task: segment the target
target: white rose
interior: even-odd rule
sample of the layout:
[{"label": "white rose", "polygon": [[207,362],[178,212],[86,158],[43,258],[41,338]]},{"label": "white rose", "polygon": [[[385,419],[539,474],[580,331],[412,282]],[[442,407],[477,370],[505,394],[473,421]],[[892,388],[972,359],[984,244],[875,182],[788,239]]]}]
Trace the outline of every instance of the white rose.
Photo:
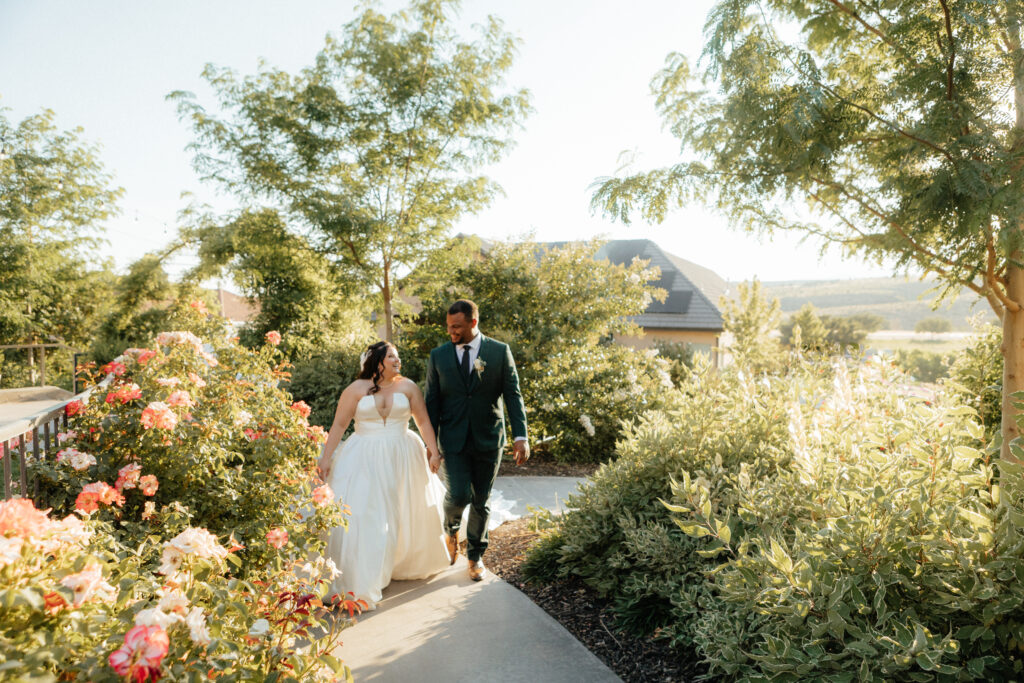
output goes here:
[{"label": "white rose", "polygon": [[166,630],[175,624],[183,621],[183,619],[179,614],[167,613],[158,608],[149,608],[141,611],[136,614],[134,622],[136,626],[158,626]]}]

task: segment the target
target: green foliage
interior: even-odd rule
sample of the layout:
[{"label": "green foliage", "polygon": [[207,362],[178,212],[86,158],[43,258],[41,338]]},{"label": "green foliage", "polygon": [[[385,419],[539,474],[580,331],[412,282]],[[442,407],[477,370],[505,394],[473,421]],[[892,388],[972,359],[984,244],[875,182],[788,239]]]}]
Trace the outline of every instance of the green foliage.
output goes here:
[{"label": "green foliage", "polygon": [[344,388],[356,379],[360,370],[359,359],[364,346],[352,346],[301,359],[295,362],[289,382],[283,385],[296,400],[304,401],[311,408],[310,423],[329,429],[334,417],[338,401]]},{"label": "green foliage", "polygon": [[[116,299],[112,308],[96,329],[90,348],[90,356],[98,363],[106,363],[121,354],[125,348],[145,346],[160,331],[170,329],[177,322],[198,323],[200,319],[183,315],[184,309],[193,306],[215,308],[213,297],[188,282],[172,283],[163,268],[163,257],[167,255],[148,254],[131,264],[128,274],[118,279],[114,291]],[[203,328],[185,328],[191,332],[202,333]]]},{"label": "green foliage", "polygon": [[[444,327],[448,305],[457,298],[469,297],[481,305],[480,328],[484,333],[509,344],[515,358],[533,435],[555,437],[545,445],[558,459],[599,461],[610,457],[620,421],[659,400],[660,387],[671,382],[666,362],[644,352],[606,345],[613,336],[638,334],[638,328],[626,318],[643,312],[654,295],[664,295],[647,284],[658,276],[640,260],[627,266],[593,259],[601,243],[574,243],[550,249],[529,241],[493,244],[482,256],[476,249],[477,242],[455,239],[450,250],[441,250],[428,261],[424,273],[410,277],[411,292],[420,297],[423,309],[415,324],[404,328],[405,357],[425,358],[432,348],[447,339]],[[447,271],[446,279],[435,275]]]},{"label": "green foliage", "polygon": [[[127,370],[74,417],[72,428],[77,433],[68,445],[93,455],[99,464],[79,473],[66,464],[47,459],[36,468],[41,478],[41,495],[57,512],[73,511],[80,488],[90,481],[115,481],[121,468],[135,461],[158,479],[160,488],[154,500],[159,504],[174,502],[188,508],[193,523],[222,536],[232,535],[247,547],[241,556],[249,567],[264,567],[274,551],[262,540],[269,528],[288,529],[295,547],[306,553],[320,548],[318,534],[334,525],[335,517],[319,514],[300,522],[295,513],[296,501],[308,500],[322,431],[311,430],[304,417],[290,407],[292,400],[276,384],[285,373],[281,353],[269,345],[252,352],[227,339],[224,321],[187,306],[176,310],[169,319],[180,331],[159,334],[149,347],[127,351],[120,362]],[[146,420],[168,412],[168,427],[147,426]],[[143,501],[129,499],[126,507],[136,514]],[[136,398],[120,398],[122,391],[134,392]],[[186,329],[201,331],[200,338]]]},{"label": "green foliage", "polygon": [[558,461],[601,462],[613,457],[615,444],[624,425],[639,413],[661,405],[665,393],[674,387],[666,362],[651,351],[638,350],[616,344],[605,344],[587,348],[568,347],[550,358],[523,382],[523,392],[528,411],[530,430],[552,453]]},{"label": "green foliage", "polygon": [[392,303],[396,294],[395,271],[415,267],[443,238],[460,217],[486,206],[499,188],[477,172],[481,165],[498,160],[511,144],[511,135],[529,111],[527,91],[504,90],[504,78],[512,63],[516,42],[490,17],[474,42],[462,42],[454,29],[456,0],[414,0],[407,9],[389,17],[367,7],[336,36],[329,36],[313,64],[295,75],[268,68],[242,79],[229,70],[208,65],[203,74],[230,118],[216,119],[189,93],[173,93],[181,116],[192,124],[197,137],[195,163],[200,172],[244,197],[265,197],[284,208],[296,226],[309,230],[322,254],[335,258],[364,285],[379,290],[388,339],[392,338]]},{"label": "green foliage", "polygon": [[667,362],[669,374],[674,385],[683,381],[694,367],[696,362],[694,349],[690,344],[683,342],[673,342],[660,339],[656,339],[653,347],[657,352],[657,356]]},{"label": "green foliage", "polygon": [[894,355],[894,362],[918,381],[929,383],[935,382],[947,376],[953,359],[949,356],[939,353],[917,349],[906,350],[897,348]]},{"label": "green foliage", "polygon": [[987,434],[992,435],[1000,429],[1002,414],[1001,402],[1003,377],[1002,332],[998,327],[975,321],[975,332],[969,344],[954,359],[948,373],[953,388],[962,394],[966,403],[976,409]]},{"label": "green foliage", "polygon": [[887,322],[885,318],[879,315],[872,313],[860,313],[844,316],[853,322],[857,329],[863,330],[866,333],[872,333],[886,328]]},{"label": "green foliage", "polygon": [[920,333],[942,333],[952,331],[952,322],[947,318],[939,316],[932,316],[918,321],[914,327],[914,331]]},{"label": "green foliage", "polygon": [[222,225],[208,216],[197,216],[193,227],[182,231],[183,242],[196,245],[201,263],[187,278],[196,282],[213,277],[227,270],[244,295],[259,308],[258,313],[240,332],[242,344],[251,347],[261,346],[266,333],[273,330],[282,334],[284,341],[281,350],[294,359],[315,355],[323,350],[365,343],[372,335],[367,307],[351,278],[312,246],[308,238],[290,231],[278,212],[269,209],[244,211]]},{"label": "green foliage", "polygon": [[1021,660],[1016,649],[1024,632],[1020,611],[1024,590],[1014,572],[1020,564],[1022,510],[1017,496],[1001,495],[981,426],[972,420],[973,410],[958,404],[953,394],[941,394],[932,401],[912,398],[887,366],[877,363],[850,371],[838,365],[830,387],[823,386],[789,406],[792,464],[766,479],[738,476],[725,496],[717,486],[721,477],[700,479],[686,475],[675,484],[672,508],[682,531],[708,544],[706,554],[721,559],[711,578],[723,607],[717,614],[704,616],[696,627],[698,647],[714,673],[732,679],[800,679],[921,680],[925,677],[1012,679],[1020,676]]},{"label": "green foliage", "polygon": [[782,343],[792,348],[821,352],[828,348],[828,331],[820,317],[816,313],[812,304],[805,304],[799,311],[788,318],[781,326],[781,339]]},{"label": "green foliage", "polygon": [[769,302],[763,293],[760,281],[755,278],[749,285],[745,282],[738,285],[736,298],[730,299],[723,297],[720,303],[725,330],[733,336],[729,349],[737,363],[755,372],[770,371],[778,366],[782,358],[782,348],[772,334],[779,326],[781,317],[779,300],[775,298]]},{"label": "green foliage", "polygon": [[[0,139],[3,149],[0,159],[0,303],[0,337],[6,344],[40,342],[62,342],[76,349],[84,349],[96,324],[109,307],[114,279],[109,260],[99,247],[102,223],[116,212],[115,203],[122,191],[111,186],[111,178],[100,163],[96,149],[81,140],[81,130],[59,131],[54,124],[55,114],[48,110],[14,124],[4,115],[8,110],[0,108]],[[6,352],[0,385],[4,387],[29,385],[26,352]],[[70,352],[48,350],[48,383],[60,383],[70,389]]]},{"label": "green foliage", "polygon": [[926,400],[897,368],[877,359],[867,362],[795,361],[787,375],[753,380],[743,371],[692,376],[667,407],[645,413],[618,444],[618,458],[602,467],[530,555],[525,567],[533,581],[576,575],[612,602],[622,628],[669,637],[683,657],[696,651],[712,677],[731,680],[923,680],[937,677],[1008,680],[1020,677],[1024,592],[1019,577],[1024,501],[1009,483],[1020,471],[1004,470],[1002,491],[974,411],[948,391]]},{"label": "green foliage", "polygon": [[[704,547],[680,531],[661,501],[671,497],[671,480],[689,471],[696,477],[712,477],[716,473],[745,471],[756,481],[787,463],[784,447],[788,437],[784,417],[789,397],[783,388],[773,389],[773,379],[753,381],[741,373],[714,370],[705,366],[692,373],[677,391],[668,392],[664,408],[643,413],[636,423],[626,427],[617,445],[617,458],[602,466],[580,493],[571,497],[555,531],[531,550],[524,571],[533,580],[547,580],[559,576],[577,576],[611,602],[621,625],[645,635],[660,627],[684,650],[693,646],[695,621],[715,600],[714,593],[703,574],[714,564],[696,552]],[[723,481],[715,485],[723,492],[728,485]]]}]

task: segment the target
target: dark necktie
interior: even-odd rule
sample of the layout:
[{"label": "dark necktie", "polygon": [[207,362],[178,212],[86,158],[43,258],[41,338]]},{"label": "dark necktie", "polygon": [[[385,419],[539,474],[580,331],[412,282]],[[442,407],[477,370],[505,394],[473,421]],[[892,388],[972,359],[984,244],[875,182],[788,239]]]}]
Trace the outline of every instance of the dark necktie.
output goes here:
[{"label": "dark necktie", "polygon": [[463,375],[467,380],[470,376],[470,346],[467,344],[463,346],[463,352],[461,362],[461,368]]}]

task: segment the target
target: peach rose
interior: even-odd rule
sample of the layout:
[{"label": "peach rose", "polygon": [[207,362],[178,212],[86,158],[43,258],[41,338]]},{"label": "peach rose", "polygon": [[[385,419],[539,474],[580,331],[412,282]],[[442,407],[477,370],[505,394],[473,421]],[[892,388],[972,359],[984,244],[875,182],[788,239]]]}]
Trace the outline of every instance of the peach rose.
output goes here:
[{"label": "peach rose", "polygon": [[267,532],[266,539],[271,546],[277,549],[281,548],[288,543],[289,537],[287,531],[278,527]]}]

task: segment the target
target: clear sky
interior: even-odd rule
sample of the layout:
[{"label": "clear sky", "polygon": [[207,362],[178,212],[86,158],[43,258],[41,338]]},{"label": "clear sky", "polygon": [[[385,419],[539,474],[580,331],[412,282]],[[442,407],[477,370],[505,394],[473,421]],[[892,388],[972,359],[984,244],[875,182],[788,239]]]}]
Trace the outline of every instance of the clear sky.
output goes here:
[{"label": "clear sky", "polygon": [[[510,85],[531,89],[534,111],[519,134],[517,147],[501,162],[485,170],[507,193],[481,214],[464,218],[456,230],[503,240],[532,231],[542,240],[588,239],[597,236],[653,239],[669,252],[708,267],[730,280],[830,279],[889,275],[891,270],[832,254],[819,258],[817,243],[800,244],[796,235],[777,235],[770,242],[729,228],[724,219],[697,206],[677,211],[662,225],[623,225],[590,213],[590,184],[598,177],[613,174],[620,151],[635,151],[638,169],[669,164],[676,159],[677,141],[661,129],[648,84],[670,51],[681,51],[695,60],[701,51],[703,22],[713,0],[516,0],[465,0],[459,22],[469,26],[494,13],[522,40],[519,57],[509,76]],[[235,204],[198,181],[185,148],[192,136],[164,96],[175,89],[210,94],[199,74],[207,61],[251,74],[262,57],[271,66],[295,72],[312,61],[327,32],[336,31],[355,15],[356,3],[348,1],[294,0],[177,0],[168,3],[121,0],[0,0],[0,103],[16,121],[45,107],[55,110],[61,128],[82,127],[86,139],[100,144],[103,162],[125,189],[121,215],[108,224],[111,253],[120,267],[168,242],[176,232],[176,215],[188,202],[180,196],[186,191],[225,210]],[[190,265],[185,255],[172,264],[177,270]],[[385,9],[398,9],[403,3],[387,0]]]}]

